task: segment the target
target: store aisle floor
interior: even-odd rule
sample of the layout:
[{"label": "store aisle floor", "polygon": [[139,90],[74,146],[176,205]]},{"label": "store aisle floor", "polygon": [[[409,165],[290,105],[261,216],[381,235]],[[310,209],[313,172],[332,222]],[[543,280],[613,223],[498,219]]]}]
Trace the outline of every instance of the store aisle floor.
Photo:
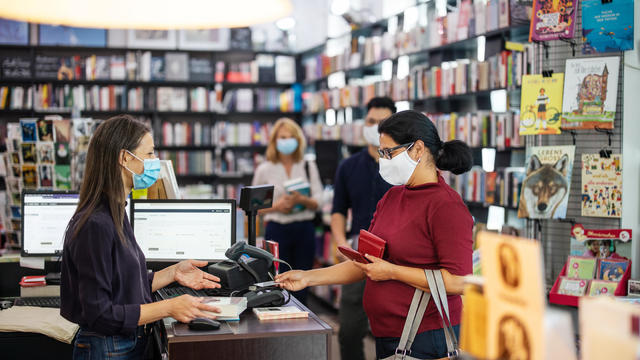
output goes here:
[{"label": "store aisle floor", "polygon": [[[338,337],[339,326],[338,315],[336,311],[328,306],[324,303],[313,296],[308,296],[308,308],[320,317],[324,321],[331,326],[334,330],[332,338],[332,353],[329,360],[341,360],[340,355]],[[365,355],[366,360],[375,360],[375,344],[373,336],[369,335],[364,339]]]}]

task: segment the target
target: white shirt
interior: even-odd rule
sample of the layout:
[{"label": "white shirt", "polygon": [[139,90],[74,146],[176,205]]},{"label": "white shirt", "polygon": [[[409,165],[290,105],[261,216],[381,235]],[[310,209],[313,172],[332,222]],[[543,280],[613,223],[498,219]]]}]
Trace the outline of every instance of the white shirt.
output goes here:
[{"label": "white shirt", "polygon": [[[310,184],[311,196],[317,203],[319,209],[322,205],[322,198],[323,188],[320,178],[319,171],[315,162],[310,161],[308,167],[310,179],[307,177],[305,169],[305,161],[301,161],[293,164],[291,170],[291,176],[287,175],[285,168],[280,162],[276,163],[266,161],[261,164],[257,168],[253,178],[252,185],[263,185],[270,184],[274,185],[274,205],[286,192],[284,185],[285,182],[293,179],[302,178]],[[282,224],[288,224],[293,222],[309,220],[315,218],[315,211],[307,209],[301,212],[286,214],[279,212],[272,212],[265,215],[264,221],[273,221]]]}]

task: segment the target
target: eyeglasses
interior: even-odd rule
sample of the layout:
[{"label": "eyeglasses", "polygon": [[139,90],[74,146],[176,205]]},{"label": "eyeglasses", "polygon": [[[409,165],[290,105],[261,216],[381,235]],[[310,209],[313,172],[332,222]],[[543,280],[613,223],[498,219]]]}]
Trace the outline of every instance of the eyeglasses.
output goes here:
[{"label": "eyeglasses", "polygon": [[410,142],[412,143],[408,143],[400,145],[390,148],[379,149],[377,150],[380,157],[386,159],[391,160],[393,156],[392,156],[395,151],[402,148],[407,147],[408,151],[414,143],[415,142]]}]

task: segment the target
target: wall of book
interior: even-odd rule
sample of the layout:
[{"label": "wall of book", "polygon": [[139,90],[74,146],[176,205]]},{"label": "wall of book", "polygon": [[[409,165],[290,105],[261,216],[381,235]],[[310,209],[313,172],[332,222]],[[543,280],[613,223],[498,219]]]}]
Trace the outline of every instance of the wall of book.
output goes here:
[{"label": "wall of book", "polygon": [[[548,41],[536,44],[537,60],[541,69],[553,71],[553,75],[564,74],[564,85],[550,96],[556,97],[557,108],[562,112],[562,120],[557,135],[550,136],[544,129],[534,136],[526,136],[527,147],[542,145],[556,151],[565,146],[575,147],[566,182],[570,189],[563,212],[554,220],[529,220],[527,228],[527,236],[540,238],[543,242],[547,284],[552,284],[564,266],[568,255],[576,255],[571,243],[573,224],[578,223],[589,229],[619,229],[623,194],[622,173],[622,123],[623,99],[622,90],[624,58],[621,51],[630,49],[625,39],[630,36],[625,24],[629,19],[623,15],[609,21],[610,36],[597,35],[596,27],[594,14],[608,9],[599,1],[582,1],[575,12],[573,34],[569,39]],[[617,5],[618,14],[633,13],[633,3],[627,10],[628,2],[622,2]],[[622,248],[631,245],[618,243],[618,253],[629,256]]]}]

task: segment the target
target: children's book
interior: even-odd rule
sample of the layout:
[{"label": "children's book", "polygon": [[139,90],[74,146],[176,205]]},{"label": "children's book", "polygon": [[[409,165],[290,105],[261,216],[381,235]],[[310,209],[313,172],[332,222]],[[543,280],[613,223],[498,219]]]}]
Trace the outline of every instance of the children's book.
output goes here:
[{"label": "children's book", "polygon": [[561,119],[561,111],[563,100],[563,94],[564,74],[560,73],[555,73],[550,77],[545,77],[542,75],[525,75],[522,80],[521,101],[520,124],[519,135],[525,135],[552,134],[560,134]]},{"label": "children's book", "polygon": [[614,281],[596,280],[592,280],[589,287],[588,296],[614,296],[615,291],[618,285],[618,282]]},{"label": "children's book", "polygon": [[581,215],[585,216],[621,218],[622,204],[622,154],[611,154],[609,158],[600,157],[600,154],[582,154],[582,178]]},{"label": "children's book", "polygon": [[558,294],[568,295],[575,296],[585,296],[590,281],[583,279],[574,279],[567,277],[561,277],[559,286],[558,290]]},{"label": "children's book", "polygon": [[529,41],[544,41],[557,40],[562,38],[567,39],[573,38],[577,11],[578,7],[578,1],[570,0],[534,0],[533,5],[532,18],[530,24]]},{"label": "children's book", "polygon": [[568,259],[566,274],[567,277],[575,279],[586,279],[588,280],[593,279],[596,273],[596,267],[597,259],[593,257],[569,256]]},{"label": "children's book", "polygon": [[566,79],[564,87],[564,97],[562,108],[562,129],[592,129],[596,126],[605,129],[613,129],[616,110],[618,87],[618,81],[620,57],[603,57],[597,58],[567,59],[565,69]]},{"label": "children's book", "polygon": [[575,146],[570,145],[566,146],[557,146],[527,147],[526,158],[526,175],[522,183],[518,211],[518,217],[536,219],[565,218],[571,185],[571,180],[574,158]]},{"label": "children's book", "polygon": [[584,41],[582,50],[584,54],[625,51],[634,49],[634,0],[618,0],[606,3],[601,0],[581,0],[582,12],[582,36]]},{"label": "children's book", "polygon": [[629,265],[629,261],[625,259],[600,259],[598,263],[598,272],[596,278],[600,280],[611,281],[615,281],[617,282],[621,280]]}]

